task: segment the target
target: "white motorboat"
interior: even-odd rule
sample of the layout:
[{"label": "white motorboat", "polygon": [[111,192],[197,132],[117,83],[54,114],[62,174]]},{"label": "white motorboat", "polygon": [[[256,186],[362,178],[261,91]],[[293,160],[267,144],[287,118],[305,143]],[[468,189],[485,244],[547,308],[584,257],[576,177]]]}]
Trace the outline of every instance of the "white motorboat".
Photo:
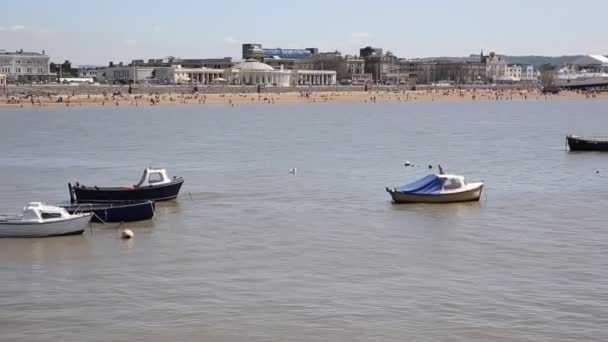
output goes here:
[{"label": "white motorboat", "polygon": [[22,214],[14,217],[0,216],[0,237],[41,237],[71,235],[75,235],[82,234],[91,218],[92,213],[69,214],[64,208],[47,205],[41,202],[30,202],[23,210]]},{"label": "white motorboat", "polygon": [[418,181],[395,188],[386,188],[386,190],[391,196],[394,203],[449,203],[458,202],[477,201],[480,199],[484,183],[480,182],[467,183],[463,176],[444,174],[430,174]]}]

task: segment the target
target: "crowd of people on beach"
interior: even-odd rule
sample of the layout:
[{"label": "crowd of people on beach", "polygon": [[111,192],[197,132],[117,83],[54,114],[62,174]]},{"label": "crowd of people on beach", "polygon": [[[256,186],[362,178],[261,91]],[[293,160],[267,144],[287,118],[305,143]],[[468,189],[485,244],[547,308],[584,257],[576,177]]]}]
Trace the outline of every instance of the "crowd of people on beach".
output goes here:
[{"label": "crowd of people on beach", "polygon": [[232,93],[218,94],[199,93],[196,88],[189,92],[175,93],[167,93],[149,92],[145,94],[134,94],[130,86],[127,94],[120,91],[109,92],[105,91],[97,94],[77,94],[73,92],[66,94],[27,94],[6,96],[4,101],[0,100],[0,105],[19,106],[29,105],[34,106],[59,105],[101,105],[112,104],[116,106],[121,105],[134,105],[147,104],[151,105],[166,104],[227,104],[233,106],[240,104],[251,103],[273,104],[284,102],[302,102],[306,103],[327,102],[358,102],[365,103],[428,101],[445,100],[460,101],[467,100],[476,101],[533,100],[544,100],[556,98],[573,98],[587,99],[608,98],[608,92],[592,91],[564,91],[559,94],[542,93],[541,89],[520,89],[516,88],[498,89],[427,89],[421,90],[399,89],[391,89],[360,91],[314,91],[309,89],[291,93],[268,89],[263,92]]}]

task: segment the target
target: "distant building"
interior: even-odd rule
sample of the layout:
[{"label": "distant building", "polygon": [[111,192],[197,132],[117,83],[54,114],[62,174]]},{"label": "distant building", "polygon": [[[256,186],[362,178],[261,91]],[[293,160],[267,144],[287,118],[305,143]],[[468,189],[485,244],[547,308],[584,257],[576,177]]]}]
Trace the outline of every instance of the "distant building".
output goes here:
[{"label": "distant building", "polygon": [[360,50],[361,55],[364,59],[365,65],[365,73],[371,74],[372,78],[375,83],[389,83],[393,84],[401,82],[400,77],[399,59],[391,53],[389,52],[382,56],[382,49],[378,49],[367,47]]},{"label": "distant building", "polygon": [[541,74],[540,70],[537,69],[533,66],[529,65],[522,68],[522,81],[539,81],[540,79]]},{"label": "distant building", "polygon": [[332,70],[292,70],[292,85],[316,85],[325,86],[336,85],[337,75],[336,71]]},{"label": "distant building", "polygon": [[370,83],[374,80],[371,74],[365,72],[365,60],[359,56],[346,55],[342,61],[342,66],[337,70],[338,76],[339,81],[350,80],[350,84],[361,84]]},{"label": "distant building", "polygon": [[264,52],[261,44],[254,44],[248,43],[250,44],[243,44],[242,47],[242,58],[246,60],[249,59],[255,59],[259,61],[263,60],[264,56]]},{"label": "distant building", "polygon": [[269,63],[260,62],[256,59],[251,59],[235,64],[230,57],[218,59],[184,59],[172,57],[161,59],[150,59],[146,62],[142,59],[134,60],[128,65],[110,63],[103,71],[104,79],[111,83],[146,83],[197,84],[203,85],[218,84],[280,86],[301,85],[331,85],[336,84],[336,70],[316,70],[313,66],[304,73],[294,67],[296,61],[311,61],[313,57],[312,53],[309,58],[304,59],[282,58],[278,56],[266,59]]},{"label": "distant building", "polygon": [[199,68],[222,69],[231,68],[234,64],[231,57],[226,57],[224,58],[198,59],[174,59],[170,61],[170,65],[180,65],[187,68]]},{"label": "distant building", "polygon": [[[348,55],[344,56],[338,51],[332,52],[323,52],[317,53],[307,58],[295,60],[293,70],[311,70],[332,71],[336,72],[337,81],[341,83],[350,83],[353,79],[353,75],[361,75],[365,74],[365,61],[357,56]],[[354,76],[357,80],[357,82],[361,82],[363,79],[367,79],[367,76]]]},{"label": "distant building", "polygon": [[[376,48],[369,46],[360,49],[360,56],[359,58],[363,60],[364,74],[369,74],[371,77],[364,76],[370,82],[385,84],[403,85],[408,84],[412,84],[416,82],[416,65],[399,58],[390,52],[384,53],[382,48]],[[363,78],[360,76],[356,76],[358,80]]]},{"label": "distant building", "polygon": [[344,59],[339,51],[332,52],[325,52],[319,53],[304,60],[312,61],[312,69],[321,70],[331,70],[335,71],[343,76],[345,66]]},{"label": "distant building", "polygon": [[[211,68],[212,69],[226,69],[230,68],[236,64],[232,61],[232,57],[225,57],[223,58],[214,58],[202,59],[202,65],[201,67]],[[180,65],[188,65],[186,64],[181,64],[180,62]]]},{"label": "distant building", "polygon": [[46,82],[55,80],[57,76],[49,72],[50,57],[46,55],[44,49],[42,53],[34,52],[24,52],[22,49],[14,52],[9,52],[4,50],[0,50],[0,73],[6,74],[7,80],[15,82]]},{"label": "distant building", "polygon": [[401,75],[402,74],[403,74],[407,75],[408,79],[408,83],[413,84],[414,84],[418,83],[418,77],[419,79],[418,70],[418,61],[413,60],[415,61],[405,59],[401,59],[399,62]]},{"label": "distant building", "polygon": [[0,74],[0,91],[5,92],[6,92],[7,80],[7,78],[5,74]]},{"label": "distant building", "polygon": [[344,58],[344,71],[347,75],[360,74],[364,74],[365,72],[365,60],[362,58],[357,56],[347,55]]},{"label": "distant building", "polygon": [[526,82],[533,82],[539,80],[540,72],[530,65],[508,64],[505,69],[504,76],[494,79],[495,82],[503,83]]},{"label": "distant building", "polygon": [[263,58],[263,62],[271,66],[276,69],[278,69],[282,68],[286,70],[290,70],[297,69],[296,64],[300,64],[303,59],[287,59],[278,57],[274,57],[272,58]]},{"label": "distant building", "polygon": [[94,80],[95,81],[100,81],[105,79],[105,74],[106,68],[104,67],[78,67],[80,68],[76,68],[76,72],[77,78],[89,78]]},{"label": "distant building", "polygon": [[237,64],[233,67],[224,71],[225,78],[229,84],[240,85],[252,85],[275,86],[283,87],[293,85],[311,85],[327,86],[336,84],[336,72],[332,70],[287,70],[283,68],[276,69],[269,65],[258,61],[254,59],[252,59]]},{"label": "distant building", "polygon": [[370,46],[366,46],[368,47],[361,48],[360,51],[359,55],[363,58],[365,58],[373,56],[382,56],[383,54],[383,49],[381,48],[374,48]]},{"label": "distant building", "polygon": [[231,57],[203,59],[185,59],[173,57],[167,57],[162,59],[149,59],[147,62],[142,59],[136,60],[132,60],[129,65],[135,66],[158,67],[168,67],[176,65],[179,65],[186,68],[203,68],[224,69],[232,67],[234,64]]},{"label": "distant building", "polygon": [[522,66],[514,64],[508,64],[505,69],[505,73],[503,77],[496,80],[502,80],[519,82],[522,78]]},{"label": "distant building", "polygon": [[[344,81],[352,82],[353,77],[357,79],[357,82],[363,82],[368,79],[368,75],[362,76],[365,72],[365,61],[361,58],[350,56],[344,57],[338,52],[319,52],[318,48],[292,49],[275,48],[273,49],[263,48],[261,44],[255,44],[251,43],[242,45],[242,55],[245,60],[255,59],[277,69],[289,70],[293,71],[292,84],[309,84],[313,85],[320,84],[326,85]],[[335,80],[332,82],[332,75],[331,71],[335,72]],[[316,71],[310,77],[311,73],[302,71]],[[316,79],[317,75],[321,79]]]},{"label": "distant building", "polygon": [[157,67],[148,66],[126,65],[121,64],[115,65],[111,62],[105,70],[105,79],[110,83],[142,83],[154,81],[155,70]]},{"label": "distant building", "polygon": [[209,84],[222,76],[225,69],[231,68],[234,64],[231,57],[206,59],[186,59],[171,57],[167,57],[162,59],[150,59],[146,61],[142,59],[132,60],[130,64],[125,66],[120,62],[117,66],[112,62],[105,68],[103,73],[105,80],[111,83],[134,83],[157,82],[180,83],[190,83]]},{"label": "distant building", "polygon": [[[320,52],[316,49],[309,49],[312,53],[306,57],[300,58],[282,58],[278,56],[268,57],[263,58],[264,63],[269,65],[276,69],[280,69],[298,71],[302,70],[331,71],[335,71],[337,81],[352,80],[354,74],[359,75],[365,73],[364,66],[364,60],[355,56],[342,56],[340,52],[336,51],[332,52]],[[307,73],[299,73],[305,80],[300,80],[300,78],[294,76],[293,81],[294,84],[309,84],[315,84],[315,79],[306,79]],[[329,81],[326,79],[323,84]]]},{"label": "distant building", "polygon": [[271,48],[263,48],[261,44],[248,43],[242,45],[242,58],[246,60],[251,59],[255,59],[262,62],[266,62],[266,59],[276,58],[285,59],[300,59],[312,56],[318,53],[318,49],[316,48],[297,49]]},{"label": "distant building", "polygon": [[309,57],[315,54],[319,50],[314,48],[300,49],[286,49],[280,48],[268,49],[264,48],[263,50],[265,59],[274,57],[285,58],[290,59],[288,58],[299,59]]},{"label": "distant building", "polygon": [[483,58],[479,60],[452,60],[448,59],[428,60],[410,60],[405,63],[410,63],[408,67],[411,78],[415,78],[417,83],[422,84],[430,84],[442,82],[457,84],[463,84],[486,83],[486,64]]},{"label": "distant building", "polygon": [[254,59],[251,59],[244,62],[236,64],[232,68],[225,70],[225,75],[227,80],[230,84],[251,85],[261,85],[290,86],[291,77],[291,71],[281,69],[279,70],[275,69],[269,65],[258,61]]},{"label": "distant building", "polygon": [[493,82],[504,78],[506,74],[507,64],[506,60],[492,52],[487,56],[482,56],[482,61],[485,61],[486,67],[486,76],[489,81]]},{"label": "distant building", "polygon": [[202,85],[224,82],[224,70],[220,69],[206,68],[208,67],[193,68],[183,67],[180,65],[174,65],[170,67],[157,67],[155,70],[155,80],[160,82],[176,84],[191,83],[204,84]]}]

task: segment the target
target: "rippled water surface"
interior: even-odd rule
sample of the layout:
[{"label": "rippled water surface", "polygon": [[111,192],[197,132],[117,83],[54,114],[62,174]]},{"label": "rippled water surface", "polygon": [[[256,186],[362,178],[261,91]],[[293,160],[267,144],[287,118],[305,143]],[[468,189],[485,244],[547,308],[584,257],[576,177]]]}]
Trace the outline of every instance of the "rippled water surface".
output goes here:
[{"label": "rippled water surface", "polygon": [[[567,133],[608,135],[608,101],[540,101],[395,104],[318,104],[227,106],[89,107],[0,110],[0,210],[14,214],[29,200],[56,202],[68,200],[67,181],[96,185],[121,185],[135,183],[146,166],[166,167],[171,175],[183,176],[186,181],[178,201],[158,204],[155,220],[125,225],[136,233],[134,241],[120,241],[115,225],[95,225],[82,236],[36,239],[0,239],[0,340],[37,341],[463,341],[608,341],[608,154],[565,152],[563,139]],[[486,181],[487,196],[479,203],[444,205],[392,205],[384,188],[408,182],[426,174],[426,165],[439,163],[449,171]],[[424,167],[404,168],[405,160]],[[297,176],[287,172],[296,166]]]}]

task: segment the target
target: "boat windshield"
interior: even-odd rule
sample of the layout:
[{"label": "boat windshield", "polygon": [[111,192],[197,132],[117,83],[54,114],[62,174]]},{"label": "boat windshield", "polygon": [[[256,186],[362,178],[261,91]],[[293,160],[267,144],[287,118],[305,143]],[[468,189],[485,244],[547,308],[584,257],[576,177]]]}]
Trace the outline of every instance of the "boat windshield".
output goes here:
[{"label": "boat windshield", "polygon": [[162,182],[164,179],[162,173],[158,172],[153,172],[155,173],[151,173],[149,177],[148,182],[151,184]]},{"label": "boat windshield", "polygon": [[60,213],[50,213],[42,212],[41,215],[42,219],[49,219],[56,218],[60,218],[62,217]]},{"label": "boat windshield", "polygon": [[455,178],[447,178],[444,184],[443,188],[446,190],[451,190],[460,188],[462,185],[459,179]]}]

